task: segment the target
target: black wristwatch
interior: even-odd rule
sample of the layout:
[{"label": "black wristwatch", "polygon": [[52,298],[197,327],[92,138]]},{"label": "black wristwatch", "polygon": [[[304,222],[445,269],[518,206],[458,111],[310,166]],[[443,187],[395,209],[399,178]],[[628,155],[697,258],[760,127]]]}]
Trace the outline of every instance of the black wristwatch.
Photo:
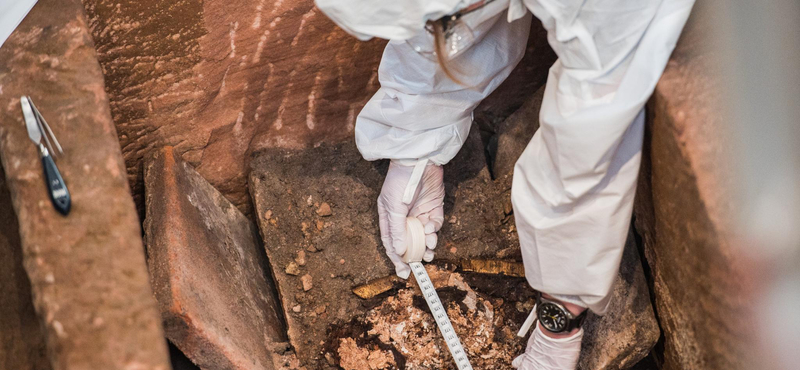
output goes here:
[{"label": "black wristwatch", "polygon": [[576,317],[561,303],[543,297],[541,293],[537,293],[536,304],[537,318],[545,329],[553,333],[561,333],[568,332],[581,327],[587,315],[588,310],[586,310]]}]

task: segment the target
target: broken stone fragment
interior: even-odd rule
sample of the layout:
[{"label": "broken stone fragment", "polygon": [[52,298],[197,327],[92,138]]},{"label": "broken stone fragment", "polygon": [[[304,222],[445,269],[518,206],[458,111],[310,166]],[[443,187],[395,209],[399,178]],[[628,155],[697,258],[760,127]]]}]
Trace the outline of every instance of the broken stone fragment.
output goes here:
[{"label": "broken stone fragment", "polygon": [[[539,113],[544,95],[544,85],[531,96],[527,100],[522,106],[500,124],[497,130],[498,134],[494,138],[496,142],[494,158],[492,165],[493,171],[496,178],[500,179],[507,176],[511,176],[515,164],[533,136],[539,125]],[[504,205],[504,212],[508,215],[514,212],[509,199]]]},{"label": "broken stone fragment", "polygon": [[152,283],[162,314],[167,336],[186,356],[203,369],[253,370],[278,367],[272,362],[277,354],[272,351],[286,341],[279,305],[273,286],[263,268],[266,261],[258,242],[258,234],[253,224],[189,165],[178,158],[168,146],[148,160],[144,168],[147,200],[147,217],[144,224]]},{"label": "broken stone fragment", "polygon": [[304,291],[308,291],[312,289],[313,287],[312,281],[313,279],[311,275],[307,274],[301,277],[302,288]]},{"label": "broken stone fragment", "polygon": [[300,271],[297,263],[293,262],[291,262],[285,267],[285,272],[290,275],[296,276],[300,274]]},{"label": "broken stone fragment", "polygon": [[306,263],[306,254],[304,250],[301,250],[297,252],[297,256],[295,258],[295,262],[300,266],[304,266]]},{"label": "broken stone fragment", "polygon": [[318,215],[323,217],[330,216],[332,215],[332,211],[330,206],[327,202],[323,202],[316,211]]}]

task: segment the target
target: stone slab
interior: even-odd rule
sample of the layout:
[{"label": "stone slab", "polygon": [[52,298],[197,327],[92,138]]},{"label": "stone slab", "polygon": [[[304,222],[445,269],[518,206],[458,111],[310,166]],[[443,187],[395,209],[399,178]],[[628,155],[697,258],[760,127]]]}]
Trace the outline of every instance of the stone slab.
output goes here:
[{"label": "stone slab", "polygon": [[[321,345],[330,324],[339,321],[349,321],[353,316],[366,311],[359,299],[350,291],[352,287],[378,277],[386,276],[395,271],[388,259],[384,257],[378,231],[376,200],[386,166],[362,161],[347,161],[358,157],[355,146],[329,146],[298,152],[276,150],[262,152],[252,162],[253,168],[249,183],[267,256],[273,271],[286,320],[289,340],[302,363],[313,369],[321,368],[327,362],[320,357]],[[331,213],[328,217],[317,213],[325,203],[330,207]],[[298,263],[298,254],[304,254],[303,263]]]},{"label": "stone slab", "polygon": [[170,146],[155,153],[145,164],[145,178],[147,213],[145,228],[148,262],[154,291],[158,301],[167,337],[197,365],[206,370],[230,369],[242,370],[277,369],[279,364],[272,364],[275,353],[285,351],[286,334],[275,291],[255,225],[196,172],[191,166],[179,159]]},{"label": "stone slab", "polygon": [[[81,4],[79,0],[40,0],[0,50],[0,154],[17,220],[22,247],[22,262],[30,280],[34,305],[45,334],[45,340],[53,369],[62,370],[130,369],[169,370],[167,348],[155,302],[149,285],[139,223],[127,180],[117,135],[110,113],[103,78]],[[28,139],[19,103],[20,95],[31,96],[64,147],[65,155],[56,161],[72,196],[72,210],[67,218],[54,211],[46,192],[41,164],[36,148]]]}]

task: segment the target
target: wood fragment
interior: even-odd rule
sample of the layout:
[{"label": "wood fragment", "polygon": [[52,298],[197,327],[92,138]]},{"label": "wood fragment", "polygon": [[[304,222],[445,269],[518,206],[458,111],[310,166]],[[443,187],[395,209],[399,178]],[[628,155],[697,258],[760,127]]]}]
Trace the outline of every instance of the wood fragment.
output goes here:
[{"label": "wood fragment", "polygon": [[354,294],[363,299],[369,299],[388,291],[396,287],[400,287],[405,281],[394,275],[384,277],[372,280],[364,284],[354,287],[352,290]]},{"label": "wood fragment", "polygon": [[462,260],[460,264],[461,269],[466,272],[474,272],[478,273],[503,275],[515,277],[524,277],[524,265],[520,262],[505,260],[477,259],[469,259],[465,260]]}]

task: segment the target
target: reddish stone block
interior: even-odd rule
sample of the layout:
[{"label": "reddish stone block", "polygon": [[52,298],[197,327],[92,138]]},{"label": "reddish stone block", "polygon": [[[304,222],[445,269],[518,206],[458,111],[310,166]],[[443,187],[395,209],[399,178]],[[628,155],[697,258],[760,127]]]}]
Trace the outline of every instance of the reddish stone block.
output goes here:
[{"label": "reddish stone block", "polygon": [[[83,6],[79,0],[40,0],[0,50],[0,153],[9,191],[18,222],[22,253],[22,263],[30,281],[33,301],[44,336],[50,363],[58,370],[136,369],[141,370],[169,370],[168,352],[155,302],[149,285],[139,222],[126,180],[124,163],[104,88],[104,80],[86,22]],[[72,210],[66,218],[55,211],[47,194],[41,162],[35,145],[28,139],[18,98],[23,95],[31,95],[66,151],[56,162],[72,196]]]},{"label": "reddish stone block", "polygon": [[725,119],[721,91],[723,84],[717,77],[720,64],[710,52],[711,18],[717,13],[712,3],[698,2],[649,104],[642,168],[635,206],[636,228],[643,236],[646,257],[651,269],[656,308],[664,336],[664,369],[744,369],[761,368],[763,364],[751,364],[754,328],[748,320],[758,306],[753,304],[753,276],[747,272],[747,258],[733,243],[735,233],[729,218],[738,212],[732,193],[734,182],[732,172],[734,156],[730,122]]},{"label": "reddish stone block", "polygon": [[193,361],[203,369],[232,369],[241,370],[274,369],[273,356],[276,350],[285,350],[286,335],[270,273],[265,269],[266,261],[255,226],[188,164],[179,159],[169,146],[148,159],[145,169],[147,216],[145,223],[146,241],[153,288],[160,307],[167,337]]},{"label": "reddish stone block", "polygon": [[[266,148],[300,149],[313,147],[322,143],[336,143],[352,139],[356,115],[379,86],[377,72],[385,41],[360,42],[340,29],[315,7],[312,0],[277,1],[271,0],[190,0],[172,1],[150,0],[84,0],[108,87],[113,116],[118,128],[135,198],[142,211],[142,160],[157,147],[170,145],[206,179],[244,212],[250,214],[250,201],[245,187],[250,154]],[[511,113],[544,82],[549,68],[555,60],[540,23],[535,21],[526,55],[519,68],[476,113],[479,121],[498,121]]]}]

